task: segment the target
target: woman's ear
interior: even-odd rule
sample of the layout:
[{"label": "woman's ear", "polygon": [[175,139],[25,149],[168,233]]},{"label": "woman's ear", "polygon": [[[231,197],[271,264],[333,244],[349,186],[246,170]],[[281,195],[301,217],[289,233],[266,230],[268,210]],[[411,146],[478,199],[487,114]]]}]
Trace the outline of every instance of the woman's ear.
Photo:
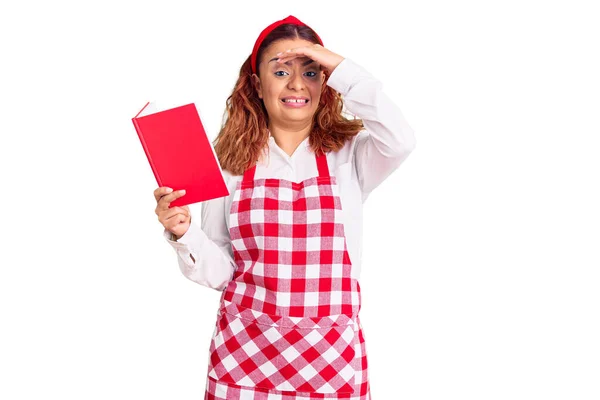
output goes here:
[{"label": "woman's ear", "polygon": [[322,71],[321,74],[321,85],[322,91],[325,90],[327,77],[326,73]]},{"label": "woman's ear", "polygon": [[254,72],[251,77],[253,85],[256,90],[258,94],[259,98],[263,99],[262,93],[262,89],[260,79]]}]

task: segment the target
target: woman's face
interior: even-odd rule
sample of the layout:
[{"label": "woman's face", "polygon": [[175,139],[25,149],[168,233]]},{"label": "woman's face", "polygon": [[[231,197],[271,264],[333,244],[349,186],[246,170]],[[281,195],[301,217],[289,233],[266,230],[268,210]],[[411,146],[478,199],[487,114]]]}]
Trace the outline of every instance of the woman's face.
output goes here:
[{"label": "woman's face", "polygon": [[[274,42],[264,51],[259,66],[259,77],[254,74],[252,78],[259,96],[263,100],[271,122],[283,124],[298,123],[310,123],[317,109],[325,76],[317,62],[307,57],[301,56],[284,63],[278,63],[276,54],[297,47],[310,46],[314,43],[301,39],[287,39]],[[295,98],[302,99],[295,102],[284,101]]]}]

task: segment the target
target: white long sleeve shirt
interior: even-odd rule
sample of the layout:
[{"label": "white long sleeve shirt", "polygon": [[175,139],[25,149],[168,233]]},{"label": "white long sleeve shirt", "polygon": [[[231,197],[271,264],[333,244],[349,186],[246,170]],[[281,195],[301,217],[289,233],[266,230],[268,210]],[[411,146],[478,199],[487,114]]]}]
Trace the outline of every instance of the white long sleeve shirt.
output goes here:
[{"label": "white long sleeve shirt", "polygon": [[[416,145],[414,132],[405,119],[401,111],[383,92],[381,82],[349,58],[345,58],[332,72],[326,84],[342,94],[346,110],[363,120],[364,129],[337,152],[328,152],[327,157],[330,174],[336,176],[342,205],[347,246],[352,266],[352,276],[358,280],[361,269],[362,243],[362,210],[363,204],[370,192],[399,167]],[[163,235],[177,253],[180,270],[189,279],[199,284],[218,290],[224,290],[236,270],[229,232],[229,214],[237,182],[242,179],[244,175],[233,175],[223,169],[223,176],[231,195],[203,202],[201,206],[201,227],[193,216],[189,229],[178,241],[173,241],[171,233],[165,229]],[[300,144],[291,157],[283,151],[271,135],[268,142],[270,156],[258,162],[255,172],[255,179],[276,178],[297,182],[319,175],[314,153],[310,150],[308,137]]]}]

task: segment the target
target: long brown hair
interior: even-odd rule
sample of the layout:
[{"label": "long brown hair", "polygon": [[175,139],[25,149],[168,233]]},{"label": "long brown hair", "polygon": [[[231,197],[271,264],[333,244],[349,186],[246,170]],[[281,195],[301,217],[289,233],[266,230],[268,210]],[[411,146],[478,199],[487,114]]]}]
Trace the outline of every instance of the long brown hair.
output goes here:
[{"label": "long brown hair", "polygon": [[[225,121],[213,144],[222,169],[227,170],[234,175],[241,175],[249,166],[257,161],[268,142],[268,113],[252,82],[251,56],[248,57],[242,66],[232,94],[227,98],[225,112],[223,117]],[[319,104],[313,118],[313,126],[309,140],[310,146],[315,153],[341,150],[346,141],[358,134],[363,127],[362,119],[346,119],[342,114],[343,104],[342,96],[332,88],[326,85],[329,75],[328,71],[324,71],[325,76]],[[290,24],[284,24],[273,30],[263,41],[257,53],[257,60],[260,60],[265,49],[274,42],[279,40],[300,38],[315,43],[319,43],[316,33],[309,27]]]}]

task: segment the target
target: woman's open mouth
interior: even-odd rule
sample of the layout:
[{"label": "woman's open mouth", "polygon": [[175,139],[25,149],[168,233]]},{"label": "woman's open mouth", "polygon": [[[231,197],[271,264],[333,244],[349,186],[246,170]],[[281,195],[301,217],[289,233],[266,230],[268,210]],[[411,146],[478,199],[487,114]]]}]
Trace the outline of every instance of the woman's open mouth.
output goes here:
[{"label": "woman's open mouth", "polygon": [[298,108],[306,106],[308,104],[309,100],[304,98],[285,98],[280,100],[285,104],[285,106],[294,108]]}]

